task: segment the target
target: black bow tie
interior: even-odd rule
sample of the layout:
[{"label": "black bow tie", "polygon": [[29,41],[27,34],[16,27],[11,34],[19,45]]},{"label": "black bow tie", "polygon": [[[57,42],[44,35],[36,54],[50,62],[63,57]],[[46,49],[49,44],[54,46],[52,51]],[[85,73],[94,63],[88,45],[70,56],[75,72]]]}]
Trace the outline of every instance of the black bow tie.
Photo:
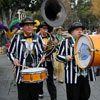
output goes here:
[{"label": "black bow tie", "polygon": [[32,36],[24,36],[25,39],[30,38],[32,38]]},{"label": "black bow tie", "polygon": [[49,38],[47,36],[43,36],[45,37],[41,37],[44,38]]}]

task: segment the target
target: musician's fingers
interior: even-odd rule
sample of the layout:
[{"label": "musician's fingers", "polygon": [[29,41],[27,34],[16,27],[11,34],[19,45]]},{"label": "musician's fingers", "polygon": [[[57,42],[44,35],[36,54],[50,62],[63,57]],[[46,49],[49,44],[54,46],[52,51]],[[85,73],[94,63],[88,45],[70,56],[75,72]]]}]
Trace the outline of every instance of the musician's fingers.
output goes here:
[{"label": "musician's fingers", "polygon": [[58,44],[56,43],[58,43],[57,39],[53,41],[55,42],[54,43]]},{"label": "musician's fingers", "polygon": [[73,58],[73,57],[68,55],[68,57],[67,55],[65,59],[68,61],[72,60]]},{"label": "musician's fingers", "polygon": [[19,61],[20,60],[16,59],[14,61],[14,65],[16,66],[20,66]]},{"label": "musician's fingers", "polygon": [[45,60],[45,58],[43,56],[40,61],[42,64]]},{"label": "musician's fingers", "polygon": [[43,44],[44,49],[46,46],[46,44]]}]

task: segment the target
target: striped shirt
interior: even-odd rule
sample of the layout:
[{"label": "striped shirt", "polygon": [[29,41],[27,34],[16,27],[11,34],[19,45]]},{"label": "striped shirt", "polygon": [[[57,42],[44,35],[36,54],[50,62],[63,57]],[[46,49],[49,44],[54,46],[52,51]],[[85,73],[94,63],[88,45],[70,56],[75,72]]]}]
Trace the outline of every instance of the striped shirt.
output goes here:
[{"label": "striped shirt", "polygon": [[64,38],[66,39],[61,41],[63,42],[61,42],[59,50],[56,56],[56,60],[60,62],[64,63],[65,75],[65,82],[68,84],[74,84],[72,83],[76,84],[77,82],[78,74],[80,74],[83,70],[83,72],[87,72],[88,76],[88,79],[92,81],[95,81],[95,76],[94,69],[95,68],[91,67],[87,69],[82,69],[78,67],[75,61],[75,59],[70,60],[72,61],[67,62],[65,58],[67,55],[73,56],[74,54],[74,47],[75,41],[70,34],[70,37]]},{"label": "striped shirt", "polygon": [[[29,44],[26,39],[25,40],[24,33],[22,32],[18,34],[13,36],[13,38],[11,40],[11,44],[8,51],[9,55],[9,57],[13,64],[14,59],[18,59],[19,60],[19,64],[24,65],[26,65],[27,49],[28,50],[35,52],[31,55],[35,57],[36,61],[36,66],[38,64],[40,59],[43,55],[42,47],[39,45],[43,43],[42,42],[39,36],[36,35],[32,33],[32,42]],[[16,82],[20,83],[21,79],[19,75],[20,74],[20,70],[24,69],[21,67],[15,66],[15,70]]]}]

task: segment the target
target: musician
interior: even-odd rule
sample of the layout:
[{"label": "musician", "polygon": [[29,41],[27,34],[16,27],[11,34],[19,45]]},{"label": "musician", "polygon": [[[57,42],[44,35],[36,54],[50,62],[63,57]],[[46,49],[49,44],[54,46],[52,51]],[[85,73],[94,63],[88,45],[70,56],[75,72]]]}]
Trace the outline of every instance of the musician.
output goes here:
[{"label": "musician", "polygon": [[24,17],[26,18],[23,18],[20,24],[20,25],[23,29],[23,32],[21,32],[13,36],[12,41],[11,39],[11,44],[9,48],[9,57],[12,62],[15,66],[16,74],[16,78],[18,94],[18,99],[21,100],[38,100],[38,95],[39,91],[38,93],[39,88],[38,90],[39,84],[37,83],[25,83],[21,81],[20,71],[24,69],[24,68],[20,66],[23,65],[33,68],[34,67],[36,67],[40,60],[41,58],[41,64],[45,59],[41,56],[43,55],[43,51],[42,50],[39,46],[40,42],[42,43],[42,41],[40,41],[40,37],[34,34],[33,31],[33,25],[35,24],[32,18],[28,17]]},{"label": "musician", "polygon": [[[58,52],[55,52],[54,54],[53,52],[54,58],[54,79],[57,79],[57,75],[58,75],[58,81],[59,83],[63,83],[63,63],[56,61],[56,54]],[[64,38],[62,36],[63,27],[59,26],[60,27],[56,27],[54,31],[54,35],[55,39],[57,42],[57,51],[59,49],[60,43]],[[57,72],[58,72],[59,73],[57,73]]]},{"label": "musician", "polygon": [[[56,95],[57,97],[56,89],[53,79],[53,73],[54,69],[53,65],[54,61],[53,59],[53,55],[52,54],[45,58],[47,60],[43,63],[43,67],[44,65],[46,67],[48,71],[47,86],[48,91],[50,95],[51,100],[56,100],[57,99]],[[50,38],[48,34],[47,33],[49,29],[50,26],[45,22],[43,20],[40,24],[39,29],[41,30],[37,33],[41,38],[43,43],[42,43],[44,48],[45,48],[47,43]],[[39,97],[42,97],[43,99],[43,83],[41,83],[40,86]]]},{"label": "musician", "polygon": [[83,23],[78,22],[74,22],[70,28],[69,29],[70,37],[66,37],[65,40],[62,41],[58,52],[56,58],[59,61],[64,63],[65,69],[64,67],[65,71],[65,78],[66,88],[67,100],[89,100],[90,94],[91,92],[90,87],[89,80],[94,81],[95,81],[95,77],[94,68],[92,67],[86,69],[82,69],[78,67],[73,56],[74,54],[74,44],[76,39],[81,35],[84,28],[82,24]]}]

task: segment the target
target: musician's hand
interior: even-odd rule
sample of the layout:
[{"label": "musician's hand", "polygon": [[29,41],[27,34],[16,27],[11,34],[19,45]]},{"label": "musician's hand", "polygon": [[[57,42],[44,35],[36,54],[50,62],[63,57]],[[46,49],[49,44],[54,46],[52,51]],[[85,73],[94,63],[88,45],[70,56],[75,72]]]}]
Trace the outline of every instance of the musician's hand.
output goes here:
[{"label": "musician's hand", "polygon": [[14,62],[13,62],[15,66],[20,66],[19,61],[18,59],[14,59]]},{"label": "musician's hand", "polygon": [[72,56],[68,55],[68,57],[67,55],[65,59],[68,61],[70,61],[74,58]]},{"label": "musician's hand", "polygon": [[58,44],[57,38],[55,41],[54,39],[54,43]]},{"label": "musician's hand", "polygon": [[41,62],[42,64],[45,60],[45,57],[41,57],[40,63]]},{"label": "musician's hand", "polygon": [[47,45],[45,44],[43,44],[44,49]]}]

